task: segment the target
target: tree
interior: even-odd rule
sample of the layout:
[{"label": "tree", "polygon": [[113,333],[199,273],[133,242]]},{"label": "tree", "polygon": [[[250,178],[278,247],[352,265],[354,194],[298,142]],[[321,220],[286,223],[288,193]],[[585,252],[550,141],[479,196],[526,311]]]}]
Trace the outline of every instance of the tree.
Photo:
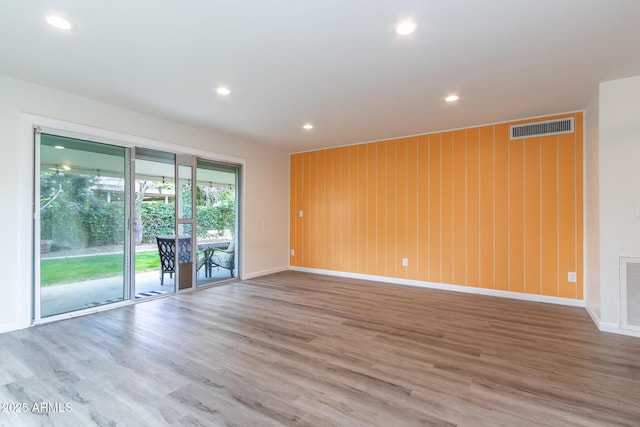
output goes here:
[{"label": "tree", "polygon": [[51,240],[57,248],[65,247],[76,248],[80,247],[118,244],[124,242],[124,202],[107,202],[103,197],[95,195],[93,191],[98,178],[89,175],[46,170],[41,172],[40,181],[40,237],[42,241]]},{"label": "tree", "polygon": [[145,180],[138,180],[138,192],[136,193],[135,206],[135,212],[136,214],[134,232],[135,230],[135,245],[141,245],[143,241],[143,231],[144,225],[142,217],[142,204],[143,204],[146,191],[150,186],[149,182]]},{"label": "tree", "polygon": [[89,238],[84,219],[87,208],[88,200],[94,197],[90,189],[93,184],[92,178],[86,175],[70,173],[66,174],[60,171],[42,171],[40,181],[41,233],[41,240],[53,240],[58,246],[71,247],[82,247],[87,245]]}]

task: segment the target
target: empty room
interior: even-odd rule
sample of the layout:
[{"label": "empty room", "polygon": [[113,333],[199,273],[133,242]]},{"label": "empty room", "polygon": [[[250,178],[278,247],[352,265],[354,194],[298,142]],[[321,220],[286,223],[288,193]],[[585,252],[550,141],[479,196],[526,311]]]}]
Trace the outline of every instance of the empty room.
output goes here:
[{"label": "empty room", "polygon": [[1,215],[7,240],[0,248],[3,275],[0,290],[0,426],[640,426],[640,116],[640,2],[632,0],[489,1],[204,1],[139,0],[110,2],[24,0],[0,5],[0,177],[6,185]]}]

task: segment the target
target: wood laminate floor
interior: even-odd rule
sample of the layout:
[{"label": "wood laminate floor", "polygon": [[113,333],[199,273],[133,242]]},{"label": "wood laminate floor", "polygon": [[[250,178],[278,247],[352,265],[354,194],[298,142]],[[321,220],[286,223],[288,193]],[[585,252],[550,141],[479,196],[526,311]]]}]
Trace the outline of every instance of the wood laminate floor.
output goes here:
[{"label": "wood laminate floor", "polygon": [[[93,425],[172,426],[414,426],[640,426],[640,339],[598,332],[583,309],[292,272],[286,272],[0,335],[0,397],[2,426],[88,426]],[[50,404],[49,411],[29,412],[43,402]],[[18,403],[27,405],[28,413],[16,412]]]}]

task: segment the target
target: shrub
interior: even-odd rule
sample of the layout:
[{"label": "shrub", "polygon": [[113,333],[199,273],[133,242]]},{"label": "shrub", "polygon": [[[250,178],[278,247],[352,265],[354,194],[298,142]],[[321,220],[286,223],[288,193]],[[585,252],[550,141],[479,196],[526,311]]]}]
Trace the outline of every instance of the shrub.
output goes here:
[{"label": "shrub", "polygon": [[[175,207],[174,203],[154,202],[144,202],[141,206],[142,222],[143,226],[142,237],[142,243],[155,243],[155,237],[158,235],[170,235],[174,234],[174,211]],[[234,220],[235,216],[233,204],[228,204],[221,206],[206,205],[196,206],[196,216],[197,220],[196,235],[200,238],[206,238],[208,230],[216,230],[222,233],[226,230],[233,230],[235,224]]]},{"label": "shrub", "polygon": [[175,203],[153,202],[145,202],[141,204],[141,213],[143,229],[142,238],[142,243],[155,243],[155,237],[158,235],[174,235],[174,221]]},{"label": "shrub", "polygon": [[104,199],[93,198],[87,203],[83,218],[84,227],[87,232],[88,246],[100,246],[105,245],[120,244],[124,242],[124,202],[115,202],[107,203]]},{"label": "shrub", "polygon": [[[125,204],[121,201],[107,202],[104,198],[94,195],[90,188],[94,185],[95,177],[79,174],[44,171],[41,174],[41,240],[52,240],[55,248],[97,246],[121,244],[125,241]],[[235,228],[235,193],[229,189],[205,187],[198,187],[196,201],[197,228],[196,235],[200,238],[206,237],[209,230],[215,230],[221,233]],[[174,235],[175,202],[141,202],[140,209],[142,228],[142,243],[155,243],[156,235]]]}]

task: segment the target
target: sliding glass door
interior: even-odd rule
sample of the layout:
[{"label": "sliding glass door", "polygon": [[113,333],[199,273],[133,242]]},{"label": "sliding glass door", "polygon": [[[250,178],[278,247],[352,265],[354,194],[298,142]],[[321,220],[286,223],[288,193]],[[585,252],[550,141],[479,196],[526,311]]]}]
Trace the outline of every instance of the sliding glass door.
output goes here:
[{"label": "sliding glass door", "polygon": [[133,279],[135,288],[134,299],[141,299],[175,292],[176,275],[174,259],[175,249],[175,154],[142,148],[133,149],[135,176],[131,192],[133,212],[131,251],[134,259],[135,273]]},{"label": "sliding glass door", "polygon": [[127,147],[64,136],[56,133],[36,133],[36,174],[34,222],[35,237],[34,246],[34,321],[121,302],[155,297],[238,277],[238,200],[239,168],[187,156],[139,147]]},{"label": "sliding glass door", "polygon": [[42,133],[38,135],[39,167],[38,185],[36,189],[39,237],[35,251],[38,277],[35,302],[36,310],[41,318],[99,306],[128,299],[128,282],[125,270],[127,255],[127,236],[128,204],[127,199],[128,151],[121,147]]},{"label": "sliding glass door", "polygon": [[238,196],[239,170],[237,166],[224,165],[204,160],[198,160],[196,174],[196,215],[197,245],[200,261],[196,284],[202,285],[238,277],[238,259],[237,255],[238,229]]},{"label": "sliding glass door", "polygon": [[193,166],[194,158],[190,156],[178,156],[178,175],[177,198],[177,223],[178,227],[177,246],[178,286],[179,291],[193,287],[194,270],[197,266],[198,259],[196,250],[194,252],[194,230],[193,194],[194,190],[193,185]]}]

